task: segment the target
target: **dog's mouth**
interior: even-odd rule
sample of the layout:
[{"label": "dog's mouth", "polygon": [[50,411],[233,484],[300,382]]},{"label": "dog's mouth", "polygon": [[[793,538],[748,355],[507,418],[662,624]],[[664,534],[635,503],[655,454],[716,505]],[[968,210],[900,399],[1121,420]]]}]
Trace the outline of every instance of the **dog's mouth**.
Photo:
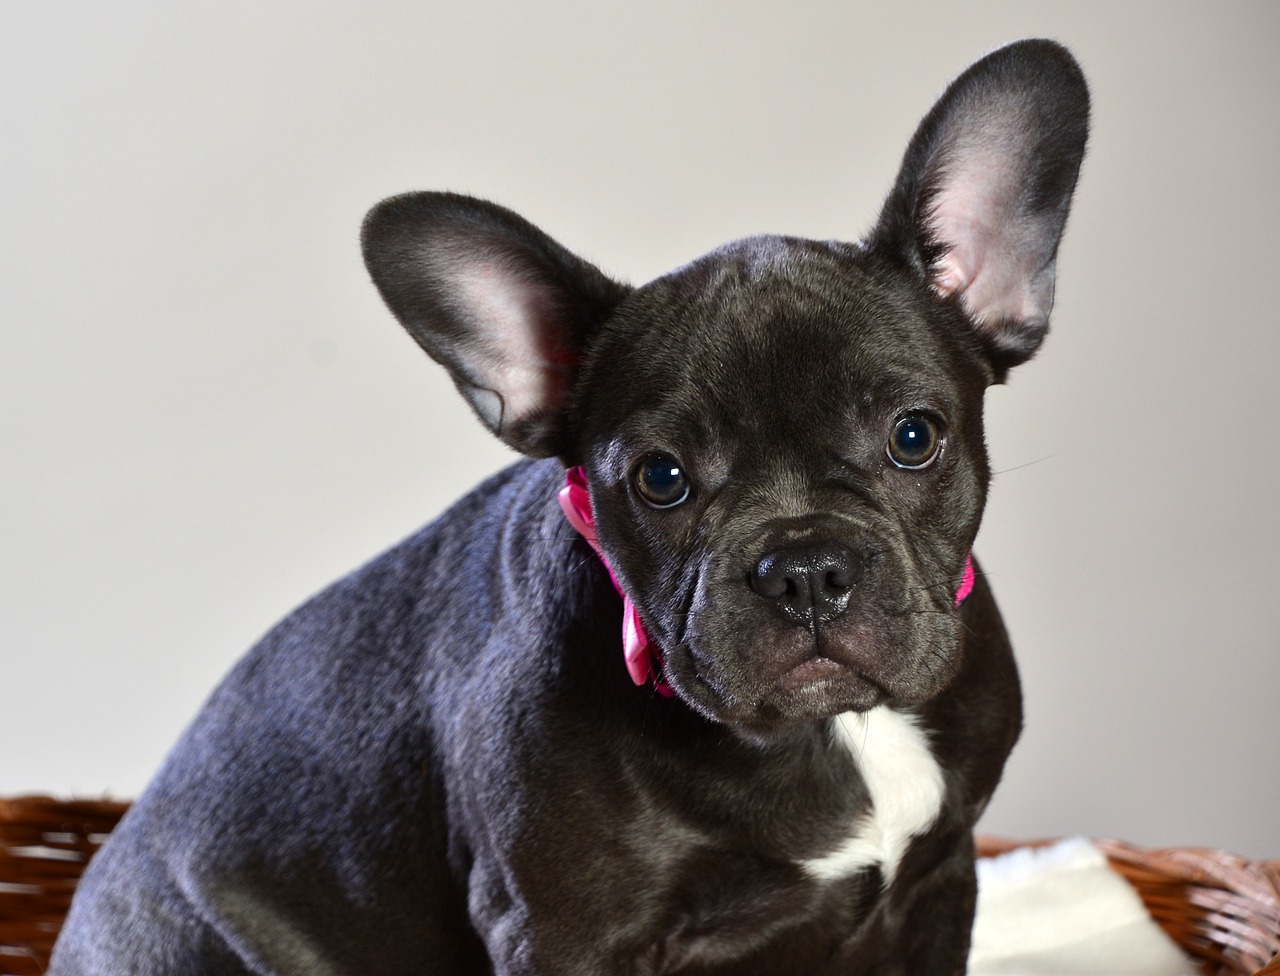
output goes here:
[{"label": "dog's mouth", "polygon": [[760,698],[744,699],[722,690],[714,682],[701,679],[699,689],[687,696],[682,685],[681,695],[687,703],[710,720],[755,735],[767,735],[795,724],[830,717],[847,712],[865,712],[895,698],[876,683],[854,674],[830,659],[815,657],[793,669],[781,678],[774,687]]},{"label": "dog's mouth", "polygon": [[959,667],[962,629],[957,614],[947,611],[959,606],[972,582],[964,582],[939,606],[912,576],[894,572],[877,581],[866,580],[844,611],[824,621],[798,625],[760,600],[743,599],[741,592],[721,603],[702,591],[689,610],[679,642],[667,648],[663,663],[667,679],[683,700],[714,721],[750,728],[773,728],[796,721],[818,719],[849,711],[862,712],[885,703],[918,704],[933,697],[949,684]]},{"label": "dog's mouth", "polygon": [[892,697],[892,693],[871,675],[818,653],[783,673],[776,683],[777,690],[784,694],[809,694],[829,689],[841,682],[849,683],[851,680],[865,686],[867,691],[877,699],[865,707],[872,707]]},{"label": "dog's mouth", "polygon": [[696,649],[687,647],[665,657],[666,677],[686,702],[712,720],[757,731],[797,721],[822,718],[848,711],[863,712],[887,701],[904,697],[891,688],[887,679],[858,664],[831,657],[810,639],[809,649],[778,658],[747,648],[746,657],[730,663],[714,652],[699,653]]},{"label": "dog's mouth", "polygon": [[784,673],[778,682],[778,687],[785,692],[799,691],[812,685],[835,680],[845,668],[837,662],[821,654],[815,654]]}]

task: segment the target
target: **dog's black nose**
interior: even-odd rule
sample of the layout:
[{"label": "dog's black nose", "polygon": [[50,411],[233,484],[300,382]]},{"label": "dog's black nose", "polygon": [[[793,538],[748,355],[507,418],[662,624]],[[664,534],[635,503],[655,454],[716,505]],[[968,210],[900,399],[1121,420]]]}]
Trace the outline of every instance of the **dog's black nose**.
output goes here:
[{"label": "dog's black nose", "polygon": [[749,574],[751,588],[763,597],[773,600],[784,617],[793,623],[812,627],[836,618],[847,609],[852,589],[863,575],[863,560],[844,545],[832,540],[780,549],[763,557]]}]

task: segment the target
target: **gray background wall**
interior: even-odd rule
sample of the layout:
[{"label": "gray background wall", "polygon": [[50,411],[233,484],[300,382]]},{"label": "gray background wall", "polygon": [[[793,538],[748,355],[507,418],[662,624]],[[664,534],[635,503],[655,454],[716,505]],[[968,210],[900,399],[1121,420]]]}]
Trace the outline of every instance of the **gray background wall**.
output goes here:
[{"label": "gray background wall", "polygon": [[1014,835],[1107,834],[1146,844],[1206,844],[1280,857],[1277,421],[1276,227],[1280,226],[1280,7],[1272,3],[879,3],[334,3],[104,4],[10,0],[0,39],[0,792],[134,795],[217,679],[252,640],[296,602],[422,523],[508,456],[471,418],[444,377],[395,326],[364,276],[355,236],[363,211],[380,197],[413,187],[465,190],[506,202],[609,271],[641,282],[731,237],[764,231],[853,239],[869,226],[912,128],[948,80],[985,50],[1024,35],[1052,35],[1075,49],[1095,90],[1095,132],[1061,257],[1055,326],[1044,353],[989,397],[989,436],[997,479],[979,545],[1021,655],[1029,727],[983,827]]}]

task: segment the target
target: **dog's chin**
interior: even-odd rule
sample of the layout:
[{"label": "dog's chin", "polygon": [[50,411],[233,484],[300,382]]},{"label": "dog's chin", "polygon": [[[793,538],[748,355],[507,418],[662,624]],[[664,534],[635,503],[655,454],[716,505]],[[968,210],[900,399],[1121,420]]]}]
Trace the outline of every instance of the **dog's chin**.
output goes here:
[{"label": "dog's chin", "polygon": [[816,638],[800,629],[774,631],[744,654],[716,653],[719,648],[747,649],[749,642],[726,640],[722,644],[681,648],[666,661],[668,680],[683,700],[712,721],[757,734],[848,712],[865,712],[883,704],[920,704],[940,692],[954,672],[959,647],[955,637],[935,630],[925,643],[927,651],[888,638],[871,628],[860,626]]},{"label": "dog's chin", "polygon": [[873,678],[818,653],[765,683],[751,682],[750,687],[738,688],[736,682],[679,668],[669,668],[668,677],[679,696],[707,718],[753,736],[767,735],[799,723],[810,722],[848,712],[864,712],[900,697]]},{"label": "dog's chin", "polygon": [[788,671],[753,704],[755,716],[771,725],[815,720],[847,712],[864,712],[895,698],[891,691],[871,677],[821,655],[816,655]]}]

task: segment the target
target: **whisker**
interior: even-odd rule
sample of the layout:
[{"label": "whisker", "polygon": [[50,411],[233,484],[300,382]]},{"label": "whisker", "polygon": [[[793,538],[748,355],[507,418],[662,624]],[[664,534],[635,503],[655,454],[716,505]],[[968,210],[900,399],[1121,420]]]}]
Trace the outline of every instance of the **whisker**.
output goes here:
[{"label": "whisker", "polygon": [[1016,471],[1036,465],[1057,457],[1058,453],[1053,453],[1015,466],[1001,469],[997,471],[993,472],[993,476],[997,476]]}]

